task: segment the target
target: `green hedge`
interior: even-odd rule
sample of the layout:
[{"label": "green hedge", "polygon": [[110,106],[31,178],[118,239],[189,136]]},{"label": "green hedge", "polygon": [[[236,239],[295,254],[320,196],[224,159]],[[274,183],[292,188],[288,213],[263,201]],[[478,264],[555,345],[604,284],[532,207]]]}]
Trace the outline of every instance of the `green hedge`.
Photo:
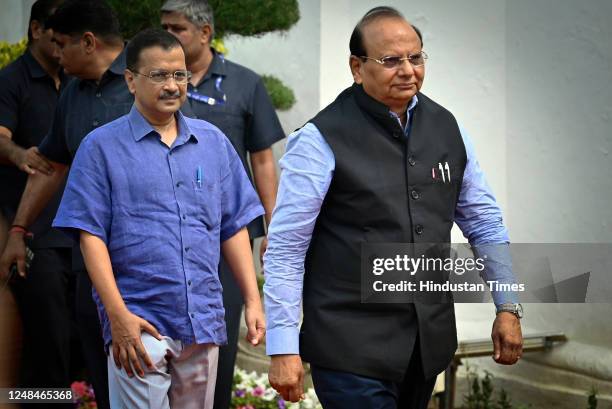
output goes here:
[{"label": "green hedge", "polygon": [[[300,19],[299,8],[297,0],[212,0],[208,2],[214,10],[216,35],[221,38],[226,35],[235,34],[245,36],[261,35],[272,31],[286,31]],[[124,36],[129,39],[135,34],[145,28],[159,25],[162,0],[143,0],[137,1],[115,0],[108,0],[109,4],[113,7],[119,18]]]},{"label": "green hedge", "polygon": [[2,68],[9,64],[23,53],[26,49],[27,45],[27,40],[23,39],[17,43],[11,44],[0,40],[0,68]]},{"label": "green hedge", "polygon": [[280,80],[273,76],[267,75],[263,75],[262,78],[263,82],[275,108],[278,110],[284,111],[290,109],[295,103],[295,97],[293,91],[282,83]]}]

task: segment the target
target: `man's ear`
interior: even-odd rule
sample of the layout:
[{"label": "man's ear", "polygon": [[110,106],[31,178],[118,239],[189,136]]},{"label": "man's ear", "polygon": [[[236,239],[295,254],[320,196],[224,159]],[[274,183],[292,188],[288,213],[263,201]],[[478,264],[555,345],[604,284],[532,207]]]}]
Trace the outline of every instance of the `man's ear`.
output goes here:
[{"label": "man's ear", "polygon": [[85,52],[85,53],[90,54],[94,52],[96,48],[97,42],[97,40],[95,36],[92,32],[85,32],[82,36],[80,41],[82,45]]},{"label": "man's ear", "polygon": [[133,72],[128,69],[125,69],[124,74],[124,78],[126,82],[128,88],[131,94],[135,95],[135,86],[134,82],[135,80],[135,76]]},{"label": "man's ear", "polygon": [[213,32],[211,26],[207,24],[206,24],[201,28],[201,32],[200,30],[202,44],[206,45],[207,43],[209,46],[212,41],[212,36]]},{"label": "man's ear", "polygon": [[32,20],[30,24],[30,28],[31,34],[33,40],[37,40],[41,38],[42,35],[44,30],[44,26],[37,20]]},{"label": "man's ear", "polygon": [[360,84],[362,83],[361,72],[360,72],[363,61],[359,58],[353,55],[351,55],[349,59],[349,63],[352,75],[355,83]]}]

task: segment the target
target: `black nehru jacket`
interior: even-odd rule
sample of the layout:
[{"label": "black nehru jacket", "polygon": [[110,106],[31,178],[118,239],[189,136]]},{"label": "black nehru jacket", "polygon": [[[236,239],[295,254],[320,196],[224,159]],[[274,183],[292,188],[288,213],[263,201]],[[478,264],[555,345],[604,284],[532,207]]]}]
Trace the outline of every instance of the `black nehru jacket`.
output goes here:
[{"label": "black nehru jacket", "polygon": [[[360,271],[361,243],[448,243],[467,157],[458,125],[451,113],[424,95],[418,94],[418,103],[412,114],[411,134],[407,140],[397,120],[390,115],[388,107],[368,96],[360,85],[355,84],[338,95],[337,99],[310,121],[317,127],[331,148],[335,158],[334,175],[317,220],[306,259],[303,300],[304,318],[300,334],[300,352],[304,360],[326,368],[394,381],[402,381],[406,372],[417,335],[420,342],[424,374],[429,379],[446,368],[453,356],[457,345],[455,317],[453,303],[439,304],[402,303],[376,304],[361,303],[360,288]],[[453,178],[450,184],[432,178],[432,169],[440,163],[450,163]]]}]

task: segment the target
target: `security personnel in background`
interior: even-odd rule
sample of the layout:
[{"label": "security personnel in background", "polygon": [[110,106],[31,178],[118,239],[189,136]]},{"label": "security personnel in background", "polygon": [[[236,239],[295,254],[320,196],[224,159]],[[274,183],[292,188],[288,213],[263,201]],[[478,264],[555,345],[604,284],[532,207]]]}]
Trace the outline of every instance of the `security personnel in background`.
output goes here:
[{"label": "security personnel in background", "polygon": [[[213,12],[206,0],[167,0],[162,7],[162,26],[179,39],[185,49],[187,67],[193,74],[188,88],[187,101],[180,110],[187,116],[206,120],[217,126],[231,141],[254,184],[265,209],[265,221],[269,224],[275,204],[277,185],[276,168],[271,146],[285,136],[261,78],[250,70],[226,59],[210,47],[214,32]],[[215,409],[225,409],[229,406],[237,346],[240,319],[243,302],[239,290],[225,261],[222,259],[219,270],[223,291],[228,340],[228,344],[220,348],[217,382],[215,396]],[[265,235],[264,220],[260,217],[248,225],[251,240]],[[264,253],[267,242],[264,236],[259,254]],[[250,161],[252,172],[247,163],[247,151]]]},{"label": "security personnel in background", "polygon": [[[0,215],[8,222],[10,239],[22,241],[31,229],[33,236],[30,246],[35,255],[28,270],[20,260],[17,267],[21,276],[12,278],[11,285],[17,300],[23,325],[23,344],[19,386],[24,387],[69,387],[81,359],[78,339],[73,332],[75,276],[72,270],[71,241],[62,233],[50,227],[61,197],[61,190],[54,195],[49,195],[48,206],[41,206],[41,214],[37,221],[27,227],[14,219],[18,204],[29,175],[44,177],[52,175],[60,185],[64,178],[63,172],[55,172],[51,163],[38,152],[37,146],[49,131],[57,103],[70,78],[63,73],[52,39],[53,31],[46,26],[47,20],[62,1],[58,0],[38,0],[32,5],[28,30],[28,45],[24,54],[0,72],[0,191]],[[0,270],[0,287],[4,287],[8,272],[6,268]]]},{"label": "security personnel in background", "polygon": [[[59,7],[47,23],[53,31],[53,40],[58,46],[60,62],[66,72],[76,77],[64,90],[56,108],[50,131],[38,148],[54,170],[49,174],[39,172],[29,175],[26,187],[15,216],[13,223],[24,229],[30,228],[38,217],[42,209],[53,195],[61,190],[65,175],[83,138],[94,129],[128,113],[134,101],[124,79],[126,65],[123,39],[119,30],[119,24],[111,8],[102,0],[68,0]],[[92,298],[91,283],[79,252],[76,248],[72,268],[77,276],[76,305],[77,323],[83,346],[83,350],[99,408],[108,408],[107,362],[97,310]],[[6,274],[11,264],[16,261],[22,270],[25,255],[24,232],[18,232],[10,235],[0,262],[0,273]],[[40,373],[46,371],[48,367],[39,366]]]}]

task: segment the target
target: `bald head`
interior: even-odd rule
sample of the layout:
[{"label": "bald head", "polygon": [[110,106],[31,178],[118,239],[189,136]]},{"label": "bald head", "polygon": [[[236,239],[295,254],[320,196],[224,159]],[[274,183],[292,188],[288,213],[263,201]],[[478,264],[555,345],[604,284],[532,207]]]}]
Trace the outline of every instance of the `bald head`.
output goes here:
[{"label": "bald head", "polygon": [[423,47],[422,33],[417,27],[407,22],[404,16],[395,8],[384,6],[380,6],[369,10],[360,20],[355,27],[350,38],[349,46],[351,55],[358,56],[363,56],[367,55],[366,45],[364,43],[364,31],[367,26],[380,19],[399,19],[404,21],[411,26],[419,40],[421,48]]},{"label": "bald head", "polygon": [[363,86],[363,90],[370,96],[388,107],[402,118],[406,116],[406,109],[411,100],[419,91],[423,83],[425,72],[424,61],[427,57],[422,50],[422,41],[416,29],[396,10],[385,7],[374,9],[366,14],[356,26],[351,39],[351,55],[349,59],[349,63],[355,83]]}]

